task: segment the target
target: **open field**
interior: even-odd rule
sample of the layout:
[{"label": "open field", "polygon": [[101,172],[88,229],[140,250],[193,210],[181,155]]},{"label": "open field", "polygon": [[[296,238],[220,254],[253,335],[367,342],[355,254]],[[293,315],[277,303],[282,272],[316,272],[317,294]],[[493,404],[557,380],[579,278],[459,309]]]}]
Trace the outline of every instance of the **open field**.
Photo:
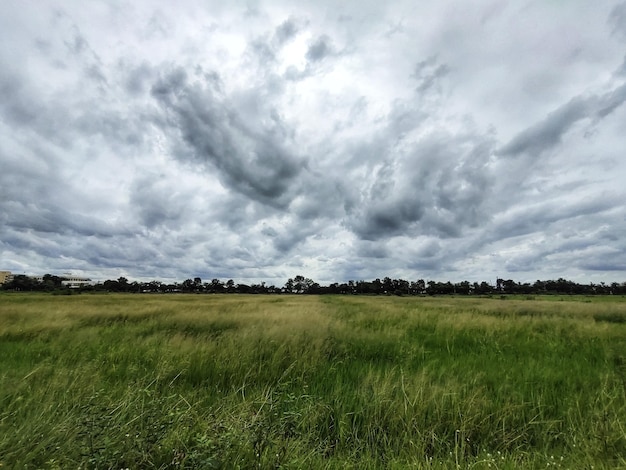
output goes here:
[{"label": "open field", "polygon": [[160,295],[91,295],[1,294],[0,299],[0,467],[28,469],[253,468],[367,469],[390,468],[626,468],[626,301],[623,297],[510,299],[328,296]]}]

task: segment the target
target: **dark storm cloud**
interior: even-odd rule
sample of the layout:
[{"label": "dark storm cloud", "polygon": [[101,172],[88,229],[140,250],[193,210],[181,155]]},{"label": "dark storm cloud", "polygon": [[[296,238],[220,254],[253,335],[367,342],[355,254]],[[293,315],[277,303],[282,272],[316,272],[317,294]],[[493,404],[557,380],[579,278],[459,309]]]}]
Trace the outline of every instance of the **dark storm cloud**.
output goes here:
[{"label": "dark storm cloud", "polygon": [[249,103],[246,115],[238,109],[210,83],[189,80],[186,72],[180,68],[165,73],[152,88],[152,95],[165,113],[168,125],[173,137],[179,133],[189,152],[182,150],[177,151],[177,157],[207,164],[218,170],[224,182],[234,189],[258,201],[279,206],[286,204],[284,197],[294,180],[304,167],[306,163],[294,155],[281,143],[285,135],[285,126],[278,115],[259,102]]}]

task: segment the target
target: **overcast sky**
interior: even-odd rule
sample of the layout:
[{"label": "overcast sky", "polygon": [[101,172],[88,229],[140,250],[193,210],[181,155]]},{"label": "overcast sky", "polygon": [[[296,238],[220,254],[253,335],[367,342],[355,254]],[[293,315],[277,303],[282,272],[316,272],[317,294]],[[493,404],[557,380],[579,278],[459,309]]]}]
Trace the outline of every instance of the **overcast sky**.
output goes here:
[{"label": "overcast sky", "polygon": [[298,273],[322,283],[381,278],[488,281],[501,277],[524,281],[564,278],[582,282],[626,282],[626,2],[575,0],[384,1],[217,1],[121,0],[101,1],[3,0],[0,4],[0,269],[29,274],[82,274],[97,279],[230,279],[245,283],[264,281],[280,285]]}]

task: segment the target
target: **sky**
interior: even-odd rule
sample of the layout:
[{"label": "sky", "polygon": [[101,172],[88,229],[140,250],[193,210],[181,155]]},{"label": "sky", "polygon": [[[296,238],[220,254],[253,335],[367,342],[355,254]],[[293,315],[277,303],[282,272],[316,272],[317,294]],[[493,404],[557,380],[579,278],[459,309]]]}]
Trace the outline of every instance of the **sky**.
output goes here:
[{"label": "sky", "polygon": [[232,279],[241,283],[265,282],[278,285],[299,274],[321,283],[382,278],[494,282],[499,277],[523,282],[561,278],[585,282],[626,282],[626,5],[625,1],[552,0],[333,1],[109,0],[2,0],[0,8],[0,269],[20,274],[71,273],[101,280],[124,276],[132,280]]}]

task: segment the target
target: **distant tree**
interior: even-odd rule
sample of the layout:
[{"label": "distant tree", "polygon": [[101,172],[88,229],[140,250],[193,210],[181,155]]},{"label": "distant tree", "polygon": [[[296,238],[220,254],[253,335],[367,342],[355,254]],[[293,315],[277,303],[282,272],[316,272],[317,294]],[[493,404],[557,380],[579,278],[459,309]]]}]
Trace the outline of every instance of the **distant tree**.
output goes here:
[{"label": "distant tree", "polygon": [[407,281],[403,279],[397,279],[393,281],[393,286],[394,294],[399,295],[405,295],[410,293],[410,283]]},{"label": "distant tree", "polygon": [[117,281],[118,285],[118,291],[123,292],[127,292],[129,289],[128,279],[124,277],[119,277]]},{"label": "distant tree", "polygon": [[426,289],[426,285],[424,279],[418,279],[418,280],[411,283],[411,293],[414,295],[420,295],[425,293]]},{"label": "distant tree", "polygon": [[394,291],[394,287],[392,279],[388,277],[385,277],[382,282],[382,292],[388,294],[393,292]]},{"label": "distant tree", "polygon": [[479,295],[487,295],[492,294],[494,289],[491,285],[484,281],[483,281],[479,284],[475,281],[473,287],[474,294]]},{"label": "distant tree", "polygon": [[471,292],[471,287],[469,282],[467,281],[462,281],[462,282],[455,284],[455,288],[454,289],[456,293],[463,295],[469,295]]},{"label": "distant tree", "polygon": [[180,289],[184,292],[189,293],[194,292],[196,285],[193,280],[189,279],[186,279],[182,284]]},{"label": "distant tree", "polygon": [[309,293],[311,287],[315,284],[314,281],[301,275],[297,275],[293,280],[289,279],[293,282],[292,283],[291,291],[298,294]]},{"label": "distant tree", "polygon": [[239,283],[236,287],[236,291],[239,293],[246,293],[244,294],[252,293],[253,291],[251,286],[245,284]]},{"label": "distant tree", "polygon": [[213,293],[219,293],[223,292],[224,288],[224,287],[223,283],[219,280],[220,279],[214,278],[211,282],[209,291]]},{"label": "distant tree", "polygon": [[115,292],[119,292],[120,290],[119,286],[119,282],[115,280],[105,280],[103,284],[103,287],[108,291]]},{"label": "distant tree", "polygon": [[42,288],[47,291],[52,291],[63,288],[62,277],[56,276],[49,274],[45,274],[43,277]]},{"label": "distant tree", "polygon": [[28,291],[33,291],[42,289],[41,284],[36,280],[28,276],[24,275],[15,275],[11,281],[7,283],[3,286],[5,290]]}]

